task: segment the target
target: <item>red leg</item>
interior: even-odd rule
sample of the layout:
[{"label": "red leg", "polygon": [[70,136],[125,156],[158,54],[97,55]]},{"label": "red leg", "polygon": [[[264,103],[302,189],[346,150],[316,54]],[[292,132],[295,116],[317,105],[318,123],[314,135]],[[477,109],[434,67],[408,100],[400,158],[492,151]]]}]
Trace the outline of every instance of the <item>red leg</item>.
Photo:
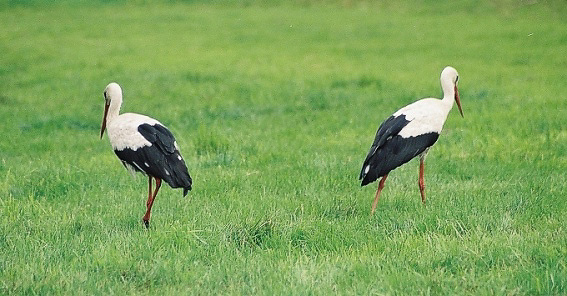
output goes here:
[{"label": "red leg", "polygon": [[150,175],[148,178],[149,182],[148,191],[148,198],[146,203],[147,211],[143,218],[144,225],[147,227],[149,227],[149,211],[150,205],[153,201],[152,202],[153,197],[152,186],[152,178]]},{"label": "red leg", "polygon": [[153,194],[151,192],[151,178],[153,177],[149,177],[149,183],[150,181],[149,190],[149,195],[150,195],[147,202],[147,209],[146,213],[143,218],[144,225],[145,225],[147,229],[149,226],[149,221],[151,213],[151,209],[156,196],[161,186],[161,179],[157,178],[155,178],[156,182],[156,186],[155,190]]},{"label": "red leg", "polygon": [[426,203],[425,183],[425,157],[421,157],[420,160],[419,180],[419,187],[421,195],[423,205],[427,204]]},{"label": "red leg", "polygon": [[149,206],[152,196],[152,178],[153,177],[149,176],[149,182],[148,195],[148,199],[146,205]]},{"label": "red leg", "polygon": [[379,184],[374,201],[372,206],[371,215],[373,215],[375,211],[376,206],[379,199],[380,195],[381,192],[384,187],[384,184],[388,175],[389,174],[387,174],[383,176],[380,181]]}]

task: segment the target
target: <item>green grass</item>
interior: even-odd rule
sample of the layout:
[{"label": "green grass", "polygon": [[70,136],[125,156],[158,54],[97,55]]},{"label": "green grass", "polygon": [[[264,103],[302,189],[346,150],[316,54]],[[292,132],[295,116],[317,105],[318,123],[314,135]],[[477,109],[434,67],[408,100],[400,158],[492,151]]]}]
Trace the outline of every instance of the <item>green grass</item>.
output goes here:
[{"label": "green grass", "polygon": [[[441,4],[435,1],[412,3],[349,1],[275,1],[216,4],[173,2],[169,4],[116,1],[65,1],[57,6],[41,0],[25,2],[5,1],[0,4],[0,216],[0,294],[394,294],[454,294],[543,295],[567,293],[567,101],[564,96],[567,85],[567,9],[564,2],[464,1]],[[439,72],[448,64],[459,70],[464,119],[453,109],[437,144],[429,153],[427,172],[428,206],[421,205],[417,183],[418,162],[413,161],[391,173],[374,217],[369,216],[375,185],[360,188],[356,176],[379,123],[397,109],[421,97],[440,95]],[[131,178],[111,151],[107,138],[99,139],[104,87],[114,80],[125,90],[123,111],[147,114],[165,123],[175,133],[194,180],[194,190],[184,199],[181,191],[163,187],[154,206],[150,231],[142,227],[147,186],[145,177]]]}]

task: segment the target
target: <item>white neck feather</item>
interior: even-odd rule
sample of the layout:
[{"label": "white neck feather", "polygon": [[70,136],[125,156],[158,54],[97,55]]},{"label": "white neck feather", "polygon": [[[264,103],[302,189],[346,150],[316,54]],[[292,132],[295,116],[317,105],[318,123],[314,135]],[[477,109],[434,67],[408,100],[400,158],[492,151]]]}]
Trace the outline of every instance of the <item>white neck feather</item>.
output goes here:
[{"label": "white neck feather", "polygon": [[110,103],[110,104],[107,116],[107,124],[114,120],[119,114],[122,102],[122,100],[121,98],[117,99],[118,98],[113,98]]},{"label": "white neck feather", "polygon": [[105,95],[110,103],[106,120],[108,124],[114,120],[119,114],[122,103],[122,91],[119,85],[115,83],[110,83],[105,90]]},{"label": "white neck feather", "polygon": [[455,101],[455,86],[453,82],[449,79],[446,78],[448,77],[442,77],[441,80],[441,84],[443,92],[443,99],[441,100],[443,104],[447,109],[448,113],[452,108]]}]

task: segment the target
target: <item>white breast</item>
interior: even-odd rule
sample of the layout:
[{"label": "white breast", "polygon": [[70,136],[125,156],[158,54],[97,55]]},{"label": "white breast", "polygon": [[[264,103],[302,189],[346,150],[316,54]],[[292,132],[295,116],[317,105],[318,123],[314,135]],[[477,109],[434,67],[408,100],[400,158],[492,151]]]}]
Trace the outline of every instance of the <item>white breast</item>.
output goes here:
[{"label": "white breast", "polygon": [[148,146],[153,145],[143,137],[138,131],[138,126],[145,124],[155,125],[156,124],[161,124],[160,122],[152,118],[143,115],[130,113],[126,113],[116,117],[108,123],[107,130],[110,142],[114,150],[123,150],[126,148],[136,150],[141,147]]}]

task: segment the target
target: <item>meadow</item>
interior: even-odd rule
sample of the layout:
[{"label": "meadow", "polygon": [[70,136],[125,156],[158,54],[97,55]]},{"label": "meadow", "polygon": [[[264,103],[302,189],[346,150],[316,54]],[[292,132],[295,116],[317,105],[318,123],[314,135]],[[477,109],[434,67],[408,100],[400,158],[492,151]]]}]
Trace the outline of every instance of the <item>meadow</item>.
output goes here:
[{"label": "meadow", "polygon": [[[297,295],[358,294],[387,295],[565,295],[567,291],[567,17],[565,1],[422,1],[414,3],[382,1],[197,1],[160,3],[149,1],[62,1],[57,4],[39,1],[0,1],[0,294],[36,295],[55,294],[228,294]],[[417,185],[418,161],[412,161],[391,173],[374,216],[369,214],[377,183],[361,188],[357,177],[379,124],[397,109],[422,97],[440,97],[439,73],[447,64],[457,68],[464,119],[454,107],[439,140],[427,157],[427,207],[422,206]],[[147,178],[130,176],[113,153],[106,135],[100,139],[104,87],[114,80],[125,91],[122,111],[148,114],[166,124],[175,135],[195,183],[186,199],[180,191],[164,186],[154,203],[151,228],[147,231],[140,222],[145,210]]]}]

